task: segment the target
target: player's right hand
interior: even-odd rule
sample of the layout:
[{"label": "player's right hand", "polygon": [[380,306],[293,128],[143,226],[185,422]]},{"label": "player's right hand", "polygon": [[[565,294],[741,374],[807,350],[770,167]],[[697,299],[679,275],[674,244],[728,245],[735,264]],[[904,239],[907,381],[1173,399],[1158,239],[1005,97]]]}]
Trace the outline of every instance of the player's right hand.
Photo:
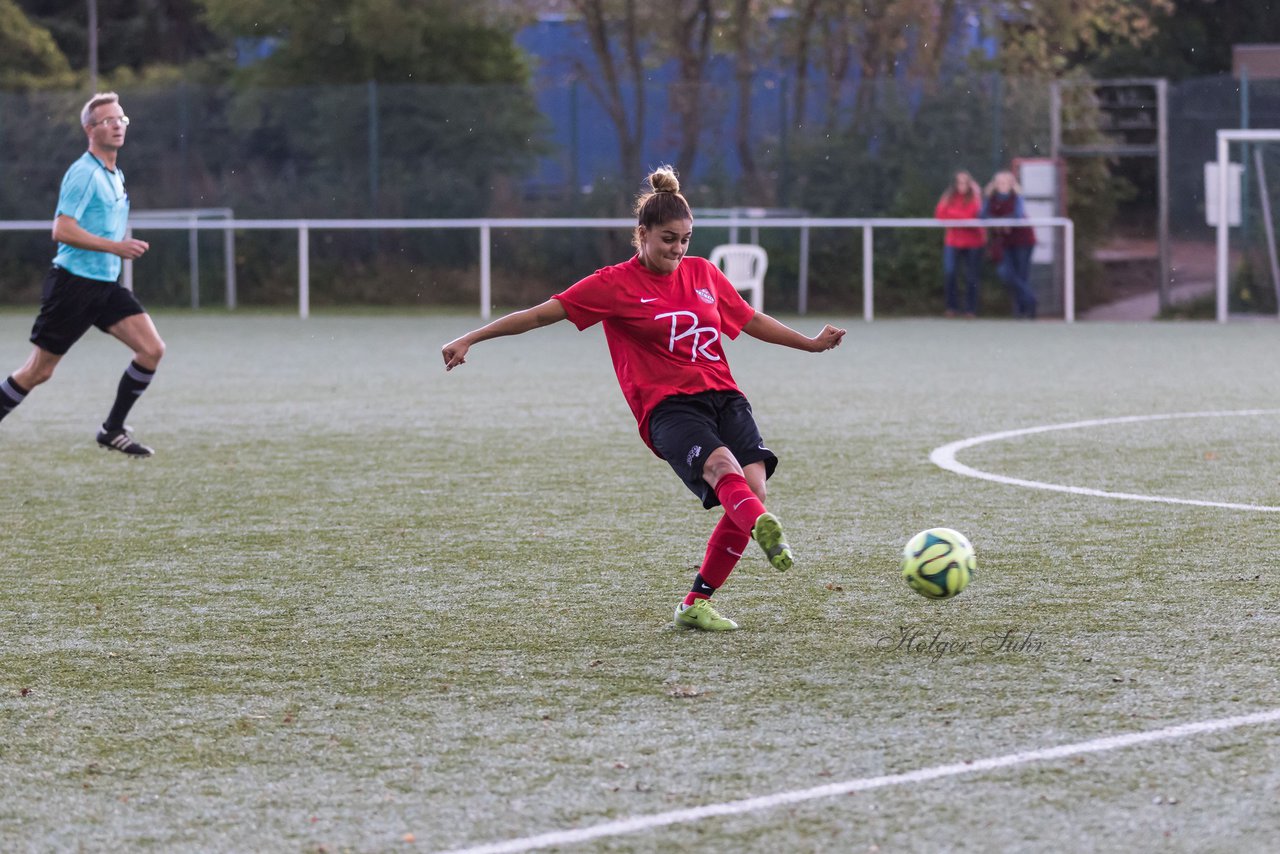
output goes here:
[{"label": "player's right hand", "polygon": [[448,371],[457,366],[465,363],[465,356],[470,346],[460,339],[456,339],[446,344],[442,349],[442,353],[445,365],[445,370]]}]

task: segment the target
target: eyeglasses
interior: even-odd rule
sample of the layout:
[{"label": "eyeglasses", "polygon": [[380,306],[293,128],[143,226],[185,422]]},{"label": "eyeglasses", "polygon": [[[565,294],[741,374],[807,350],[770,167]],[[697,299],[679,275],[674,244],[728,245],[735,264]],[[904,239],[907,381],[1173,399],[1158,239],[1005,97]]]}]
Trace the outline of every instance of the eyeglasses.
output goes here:
[{"label": "eyeglasses", "polygon": [[111,116],[95,122],[91,122],[89,126],[92,127],[98,125],[104,124],[110,127],[120,126],[122,127],[130,125],[130,120],[128,116]]}]

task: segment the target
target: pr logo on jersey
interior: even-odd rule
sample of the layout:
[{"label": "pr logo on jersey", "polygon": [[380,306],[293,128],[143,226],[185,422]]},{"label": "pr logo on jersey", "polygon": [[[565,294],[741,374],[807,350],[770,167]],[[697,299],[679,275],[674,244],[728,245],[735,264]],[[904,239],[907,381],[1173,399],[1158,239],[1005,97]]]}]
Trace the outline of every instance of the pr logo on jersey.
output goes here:
[{"label": "pr logo on jersey", "polygon": [[711,292],[706,288],[700,288],[696,289],[697,296],[705,303],[714,305],[715,299]]},{"label": "pr logo on jersey", "polygon": [[[713,327],[699,326],[700,320],[694,312],[684,311],[662,313],[654,317],[655,320],[671,319],[671,327],[669,343],[669,351],[675,353],[677,343],[685,339],[692,338],[690,346],[690,361],[697,361],[700,355],[705,359],[713,361],[721,361],[720,357],[709,349],[720,337],[719,331]],[[688,322],[687,328],[680,329],[681,320]]]}]

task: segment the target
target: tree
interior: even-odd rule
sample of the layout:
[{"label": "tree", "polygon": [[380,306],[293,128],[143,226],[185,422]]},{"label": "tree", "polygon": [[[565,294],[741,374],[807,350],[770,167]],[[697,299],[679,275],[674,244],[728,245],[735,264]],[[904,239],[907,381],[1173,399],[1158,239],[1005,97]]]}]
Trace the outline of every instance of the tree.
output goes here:
[{"label": "tree", "polygon": [[232,171],[265,207],[286,199],[306,211],[330,211],[343,204],[374,214],[459,216],[484,214],[504,177],[520,174],[543,143],[543,122],[529,90],[529,68],[506,26],[489,22],[483,6],[454,0],[313,0],[308,4],[260,0],[203,0],[213,30],[257,59],[239,70],[225,113],[230,135],[244,146],[236,155],[246,165]]},{"label": "tree", "polygon": [[483,7],[454,0],[312,0],[306,4],[268,0],[202,0],[207,10],[207,20],[218,33],[245,44],[266,44],[266,56],[243,72],[251,80],[276,85],[301,85],[335,83],[417,83],[526,84],[530,72],[509,31],[483,19]]},{"label": "tree", "polygon": [[67,86],[72,79],[70,64],[47,29],[31,21],[13,0],[0,0],[0,90],[24,90],[44,86]]},{"label": "tree", "polygon": [[[96,0],[98,6],[100,71],[107,73],[123,66],[138,71],[153,65],[180,65],[197,60],[222,49],[223,45],[203,21],[200,0]],[[74,69],[84,69],[88,63],[87,6],[85,0],[18,0],[33,21],[47,28]]]},{"label": "tree", "polygon": [[746,125],[750,117],[750,91],[759,57],[751,14],[762,12],[759,0],[735,0],[720,5],[712,0],[663,0],[641,5],[631,0],[571,0],[572,8],[578,13],[592,50],[594,69],[580,64],[576,72],[606,111],[618,140],[620,174],[638,175],[648,132],[648,70],[669,62],[674,65],[676,80],[669,93],[669,108],[675,119],[678,148],[676,163],[686,180],[692,178],[708,116],[715,113],[716,96],[707,85],[712,59],[725,50],[726,35],[733,54],[739,93],[739,154],[745,151]]},{"label": "tree", "polygon": [[[839,118],[841,90],[856,70],[858,80],[864,84],[887,77],[908,76],[929,87],[936,83],[945,50],[951,39],[957,14],[955,0],[871,0],[853,5],[839,0],[792,0],[792,13],[782,45],[782,63],[792,69],[796,126],[809,125],[809,87],[819,81],[825,95],[816,123],[827,132],[833,131]],[[859,88],[859,107],[865,107],[875,86],[864,85]],[[812,80],[811,70],[820,75],[820,81]]]},{"label": "tree", "polygon": [[1000,34],[998,65],[1005,73],[1062,75],[1111,45],[1122,44],[1137,46],[1146,43],[1156,34],[1158,17],[1173,10],[1173,0],[1040,0],[1030,3],[1019,0],[1000,0],[992,5],[995,25]]},{"label": "tree", "polygon": [[1091,72],[1097,77],[1142,76],[1166,77],[1175,80],[1195,76],[1228,73],[1232,68],[1232,46],[1241,43],[1280,43],[1280,4],[1272,0],[1218,0],[1173,0],[1170,7],[1153,17],[1155,34],[1140,46],[1105,38],[1099,46],[1101,55],[1086,58]]},{"label": "tree", "polygon": [[696,160],[706,107],[706,75],[712,55],[712,38],[715,21],[712,0],[672,0],[670,9],[660,16],[660,20],[668,23],[667,40],[676,61],[678,82],[672,94],[670,106],[679,123],[681,140],[676,161],[685,170],[691,169]]},{"label": "tree", "polygon": [[754,142],[751,132],[751,108],[756,66],[756,16],[752,0],[735,0],[732,11],[731,43],[734,60],[734,74],[737,97],[737,109],[734,138],[742,173],[742,184],[749,192],[760,189],[760,171],[753,152]]},{"label": "tree", "polygon": [[581,15],[598,69],[598,75],[580,65],[575,71],[604,107],[618,138],[620,174],[638,176],[644,141],[647,103],[645,89],[645,65],[641,48],[641,23],[635,0],[571,0],[573,8]]}]

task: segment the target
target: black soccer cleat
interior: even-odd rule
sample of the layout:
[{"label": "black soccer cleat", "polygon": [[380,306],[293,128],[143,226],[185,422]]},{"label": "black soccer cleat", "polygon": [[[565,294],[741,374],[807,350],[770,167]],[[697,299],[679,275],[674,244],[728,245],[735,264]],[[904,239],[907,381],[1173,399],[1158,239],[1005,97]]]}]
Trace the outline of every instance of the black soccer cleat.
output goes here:
[{"label": "black soccer cleat", "polygon": [[111,430],[103,429],[98,432],[96,439],[98,444],[105,449],[116,450],[130,456],[137,457],[148,457],[154,454],[153,449],[134,441],[130,434],[130,428],[126,425],[123,429]]}]

